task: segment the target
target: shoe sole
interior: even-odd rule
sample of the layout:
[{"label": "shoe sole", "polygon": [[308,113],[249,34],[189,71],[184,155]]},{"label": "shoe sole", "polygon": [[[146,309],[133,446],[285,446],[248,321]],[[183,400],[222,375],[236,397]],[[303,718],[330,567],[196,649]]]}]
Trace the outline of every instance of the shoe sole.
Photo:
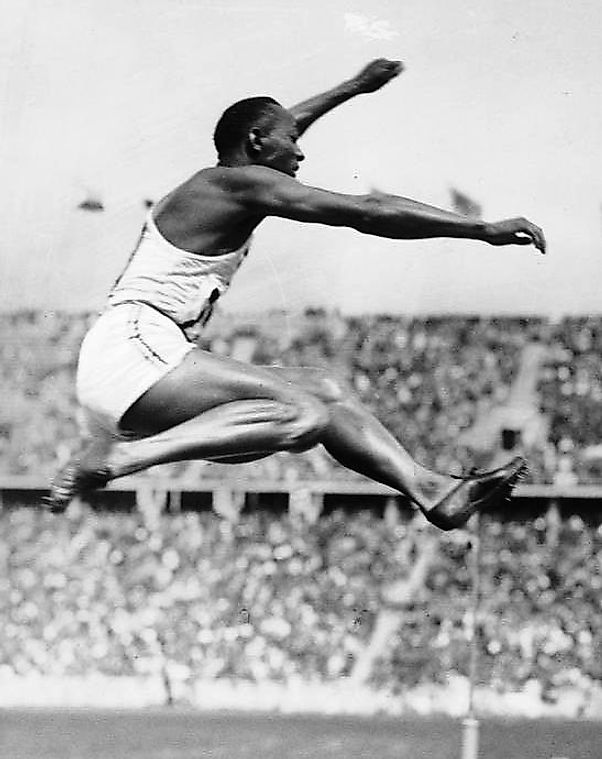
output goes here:
[{"label": "shoe sole", "polygon": [[515,487],[520,480],[524,479],[528,471],[528,464],[523,460],[517,467],[515,471],[502,480],[499,485],[495,488],[486,496],[475,502],[477,508],[486,504],[493,499],[503,495],[503,499],[507,501],[511,500],[512,494]]},{"label": "shoe sole", "polygon": [[[440,529],[447,531],[463,527],[473,514],[481,512],[485,507],[498,504],[502,501],[510,501],[515,484],[523,478],[528,470],[527,462],[520,457],[515,464],[515,468],[485,495],[475,501],[467,503],[464,512],[460,511],[454,516],[440,515],[437,511],[449,497],[453,497],[460,488],[467,483],[476,481],[481,477],[492,475],[491,471],[465,478],[456,478],[462,480],[455,489],[451,491],[432,508],[426,516],[429,521]],[[468,516],[464,516],[468,510]]]}]

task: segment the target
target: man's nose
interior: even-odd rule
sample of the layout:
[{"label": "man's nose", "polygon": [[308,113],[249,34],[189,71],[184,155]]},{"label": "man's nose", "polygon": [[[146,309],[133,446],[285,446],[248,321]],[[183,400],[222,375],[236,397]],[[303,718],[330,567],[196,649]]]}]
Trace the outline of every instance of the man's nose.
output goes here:
[{"label": "man's nose", "polygon": [[296,150],[296,158],[299,163],[305,159],[305,155],[304,154],[299,147]]}]

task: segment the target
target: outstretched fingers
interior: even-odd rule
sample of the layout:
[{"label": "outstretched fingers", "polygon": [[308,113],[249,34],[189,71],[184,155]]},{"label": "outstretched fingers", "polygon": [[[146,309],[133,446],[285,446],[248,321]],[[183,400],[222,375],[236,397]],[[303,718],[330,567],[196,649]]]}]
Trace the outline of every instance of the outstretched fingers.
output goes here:
[{"label": "outstretched fingers", "polygon": [[521,218],[508,219],[488,225],[488,231],[485,239],[492,245],[528,245],[532,244],[544,255],[546,251],[546,240],[542,229],[525,218]]},{"label": "outstretched fingers", "polygon": [[534,243],[536,247],[542,254],[546,254],[547,248],[547,242],[544,233],[542,229],[536,226],[535,239]]}]

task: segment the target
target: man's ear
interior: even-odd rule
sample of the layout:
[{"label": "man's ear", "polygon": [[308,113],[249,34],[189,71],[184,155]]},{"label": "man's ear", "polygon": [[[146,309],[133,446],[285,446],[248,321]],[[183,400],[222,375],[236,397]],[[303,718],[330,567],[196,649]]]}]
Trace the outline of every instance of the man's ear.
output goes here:
[{"label": "man's ear", "polygon": [[255,127],[250,130],[248,137],[248,141],[249,149],[252,154],[256,154],[260,153],[262,148],[263,142],[263,137],[259,128]]}]

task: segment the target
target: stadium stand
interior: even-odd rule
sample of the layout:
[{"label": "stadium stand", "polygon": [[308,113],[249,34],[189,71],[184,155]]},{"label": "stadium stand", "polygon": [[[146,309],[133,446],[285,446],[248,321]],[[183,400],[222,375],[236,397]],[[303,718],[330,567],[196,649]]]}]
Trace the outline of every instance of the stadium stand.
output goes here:
[{"label": "stadium stand", "polygon": [[[64,519],[24,506],[15,492],[0,511],[0,599],[5,617],[0,629],[0,672],[65,676],[95,672],[123,676],[162,671],[185,681],[214,678],[285,682],[301,677],[326,681],[350,675],[368,642],[388,587],[408,574],[420,548],[416,524],[393,506],[375,514],[367,497],[358,509],[329,508],[311,519],[302,487],[303,481],[351,479],[324,454],[314,452],[300,457],[278,456],[243,467],[245,479],[279,482],[295,493],[292,511],[248,509],[219,517],[189,494],[181,510],[73,507]],[[317,310],[293,318],[280,314],[241,320],[222,314],[202,338],[213,350],[262,363],[328,365],[344,375],[359,396],[424,464],[447,470],[476,465],[486,453],[468,445],[466,435],[478,419],[507,403],[527,347],[537,343],[546,349],[533,366],[536,410],[546,419],[545,439],[530,440],[531,481],[569,487],[602,482],[594,451],[602,425],[602,319],[566,319],[555,325],[538,319],[408,318],[383,316],[345,318]],[[524,512],[507,521],[489,517],[482,523],[483,611],[478,624],[482,680],[503,691],[539,681],[544,698],[553,701],[563,687],[591,688],[602,683],[602,531],[599,510],[566,514],[545,506],[535,518]],[[0,474],[44,478],[77,433],[73,379],[77,350],[91,316],[30,312],[0,316],[0,370],[5,391],[0,400]],[[442,539],[421,591],[404,612],[399,635],[370,671],[370,683],[394,692],[414,684],[439,681],[468,671],[469,606],[466,533]],[[197,482],[230,478],[233,468],[191,463],[164,469],[164,475]]]},{"label": "stadium stand", "polygon": [[[113,675],[147,674],[166,666],[184,680],[227,677],[257,682],[299,679],[331,680],[347,675],[366,644],[386,586],[408,572],[417,556],[406,548],[413,528],[409,522],[378,519],[368,509],[351,514],[338,510],[321,517],[315,524],[286,515],[255,511],[233,524],[209,512],[164,515],[151,528],[140,513],[105,513],[85,509],[59,520],[32,508],[5,508],[0,518],[0,590],[5,619],[0,631],[0,668],[16,674],[69,675],[97,672]],[[601,681],[602,615],[598,601],[602,586],[602,530],[575,516],[561,522],[553,538],[543,516],[533,523],[486,521],[483,533],[483,613],[480,619],[481,680],[502,690],[520,688],[530,680],[542,682],[546,698],[553,699],[558,689]],[[466,675],[468,667],[469,576],[466,566],[467,535],[442,541],[423,588],[407,609],[394,643],[379,660],[369,679],[374,686],[394,691],[424,682],[443,682],[453,674]]]}]

